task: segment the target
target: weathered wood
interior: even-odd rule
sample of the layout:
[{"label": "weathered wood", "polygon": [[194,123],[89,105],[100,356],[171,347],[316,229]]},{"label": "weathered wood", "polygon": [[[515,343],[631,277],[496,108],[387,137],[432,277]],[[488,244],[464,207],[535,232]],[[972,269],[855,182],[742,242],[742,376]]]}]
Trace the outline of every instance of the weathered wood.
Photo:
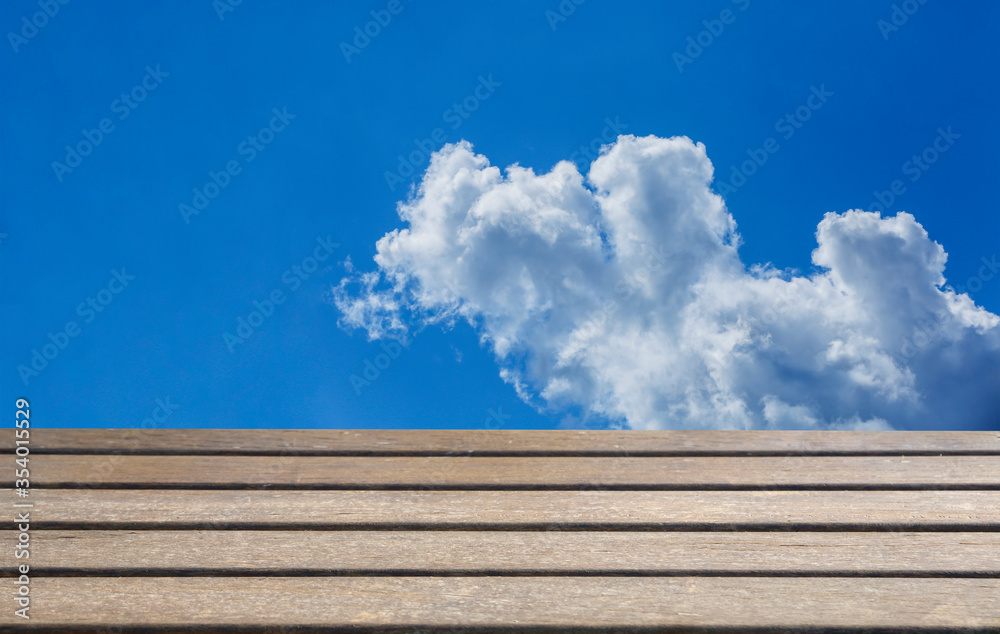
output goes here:
[{"label": "weathered wood", "polygon": [[[827,628],[1000,628],[1000,579],[838,578],[614,577],[340,577],[310,578],[268,577],[36,578],[32,588],[32,627],[46,631],[57,625],[142,627],[225,626],[395,626],[415,628],[450,627],[544,627],[568,629],[630,627]],[[0,611],[0,625],[25,627],[10,609]]]},{"label": "weathered wood", "polygon": [[[1000,630],[1000,433],[730,432],[629,432],[158,431],[147,432],[32,430],[31,473],[30,508],[32,621],[17,620],[12,609],[0,613],[0,631],[154,630],[308,631],[312,628],[398,627],[401,631],[480,628],[578,631],[638,628],[651,630],[764,631],[934,628]],[[0,551],[11,553],[20,532],[12,515],[0,523]],[[0,575],[13,576],[13,558],[0,559]]]},{"label": "weathered wood", "polygon": [[224,456],[113,456],[43,455],[32,458],[32,485],[39,487],[66,487],[91,486],[152,488],[163,487],[227,488],[250,486],[347,489],[432,487],[477,489],[498,488],[574,488],[592,487],[671,489],[775,488],[1000,488],[1000,456],[929,456],[907,457],[842,456],[828,457],[608,457],[588,458],[558,457],[320,457]]},{"label": "weathered wood", "polygon": [[[31,570],[36,577],[56,572],[113,575],[135,574],[167,576],[180,570],[188,574],[275,574],[295,572],[329,575],[371,572],[381,574],[639,574],[812,574],[868,576],[891,575],[963,575],[1000,576],[1000,533],[720,532],[621,532],[345,531],[85,531],[38,531],[32,538]],[[4,531],[0,533],[0,551],[13,553],[17,532]],[[15,562],[11,559],[2,570],[13,575]]]},{"label": "weathered wood", "polygon": [[[519,528],[695,530],[701,529],[854,530],[1000,530],[1000,491],[460,491],[332,491],[92,490],[36,489],[31,492],[33,528],[152,528],[211,527],[382,528],[454,528],[513,529]],[[4,528],[13,528],[13,519],[7,519]],[[0,495],[11,496],[9,488]]]},{"label": "weathered wood", "polygon": [[[364,430],[130,429],[57,429],[42,427],[31,430],[31,448],[34,453],[252,454],[334,455],[436,455],[459,454],[504,455],[642,455],[647,456],[696,455],[806,455],[841,454],[868,455],[926,455],[959,454],[1000,455],[1000,432],[906,431],[866,432],[844,431],[711,431],[695,430],[629,431],[495,430]],[[13,434],[0,438],[0,448],[7,450],[14,448]]]}]

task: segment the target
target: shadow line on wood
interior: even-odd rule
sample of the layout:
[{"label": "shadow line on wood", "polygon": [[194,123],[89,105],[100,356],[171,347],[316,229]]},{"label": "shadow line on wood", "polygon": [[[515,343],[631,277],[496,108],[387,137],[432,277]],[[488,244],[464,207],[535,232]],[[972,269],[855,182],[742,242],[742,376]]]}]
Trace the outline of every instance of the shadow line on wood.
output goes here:
[{"label": "shadow line on wood", "polygon": [[[1000,579],[1000,569],[988,571],[948,570],[933,571],[893,570],[711,570],[686,569],[666,570],[641,570],[627,569],[617,570],[555,569],[551,570],[465,569],[437,570],[414,569],[343,570],[331,569],[290,569],[286,568],[264,569],[216,568],[148,568],[144,569],[98,568],[77,569],[73,568],[52,568],[41,566],[30,569],[33,577],[273,577],[530,577],[800,577],[842,578],[847,577],[872,578],[961,578]],[[0,570],[0,578],[16,578],[18,573],[12,570]]]},{"label": "shadow line on wood", "polygon": [[[260,531],[280,530],[293,531],[480,531],[501,532],[510,531],[665,532],[706,532],[729,531],[752,532],[951,532],[955,533],[978,532],[1000,532],[1000,523],[901,523],[821,523],[799,522],[777,523],[704,523],[692,522],[638,523],[534,522],[484,523],[466,522],[356,523],[198,522],[81,522],[40,520],[32,522],[32,530],[233,530]],[[1,523],[0,530],[15,530],[16,523]]]},{"label": "shadow line on wood", "polygon": [[[212,483],[112,482],[90,483],[69,481],[33,484],[32,489],[61,490],[166,490],[239,491],[664,491],[921,491],[1000,491],[1000,483],[961,483],[943,484],[926,482],[882,484],[867,483],[751,484],[730,484],[720,483],[700,485],[691,483],[675,484],[547,484],[501,484],[485,483],[463,484],[372,484],[362,483],[328,484],[297,484],[291,483],[269,484],[245,483]],[[14,481],[0,481],[0,489],[13,489]]]}]

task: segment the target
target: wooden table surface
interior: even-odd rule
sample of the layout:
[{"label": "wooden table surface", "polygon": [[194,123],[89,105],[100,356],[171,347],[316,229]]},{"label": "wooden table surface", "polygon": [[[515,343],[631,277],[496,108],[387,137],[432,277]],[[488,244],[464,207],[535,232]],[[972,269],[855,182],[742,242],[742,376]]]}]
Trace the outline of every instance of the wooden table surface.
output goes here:
[{"label": "wooden table surface", "polygon": [[[31,430],[29,497],[14,498],[13,468],[1,483],[10,502],[0,541],[6,595],[0,631],[78,632],[131,631],[706,631],[1000,631],[1000,432],[472,431],[296,430]],[[30,620],[16,617],[12,589],[22,563],[30,563]],[[30,559],[13,558],[20,533],[14,511],[30,510]],[[12,435],[0,445],[13,454]]]}]

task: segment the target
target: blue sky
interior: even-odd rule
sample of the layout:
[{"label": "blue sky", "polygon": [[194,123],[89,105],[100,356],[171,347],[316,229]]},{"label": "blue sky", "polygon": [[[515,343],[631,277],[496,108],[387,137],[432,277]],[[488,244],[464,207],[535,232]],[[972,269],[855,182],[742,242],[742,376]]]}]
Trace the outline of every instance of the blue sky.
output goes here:
[{"label": "blue sky", "polygon": [[[235,7],[208,0],[174,3],[56,2],[39,18],[47,3],[16,0],[0,7],[4,33],[0,239],[1,401],[29,398],[39,427],[135,427],[153,416],[165,427],[532,428],[583,425],[666,426],[579,398],[546,403],[530,372],[523,395],[502,379],[490,344],[463,318],[450,327],[411,325],[405,349],[346,326],[330,290],[357,272],[375,271],[376,241],[405,225],[396,210],[429,165],[428,153],[464,139],[501,169],[515,163],[541,174],[569,158],[585,173],[591,160],[579,148],[615,139],[609,128],[639,137],[686,137],[703,145],[742,241],[738,256],[745,265],[770,263],[788,275],[813,276],[817,227],[827,213],[871,208],[880,193],[886,217],[906,210],[948,254],[944,277],[986,312],[1000,314],[1000,285],[984,267],[1000,250],[997,204],[1000,4],[993,2],[845,2],[833,4],[762,2],[512,2],[496,3],[363,2],[241,3]],[[861,398],[858,421],[876,417],[892,426],[997,428],[996,399],[978,399],[980,416],[965,422],[891,417]],[[783,398],[770,412],[833,423],[801,403]],[[382,354],[384,345],[399,354],[368,383],[351,382]],[[237,333],[257,301],[267,316]],[[745,182],[732,174],[756,155]],[[762,411],[775,402],[753,397],[747,407]],[[499,249],[492,263],[503,270],[505,254]],[[32,361],[51,342],[48,359]],[[987,373],[996,355],[979,360]]]}]

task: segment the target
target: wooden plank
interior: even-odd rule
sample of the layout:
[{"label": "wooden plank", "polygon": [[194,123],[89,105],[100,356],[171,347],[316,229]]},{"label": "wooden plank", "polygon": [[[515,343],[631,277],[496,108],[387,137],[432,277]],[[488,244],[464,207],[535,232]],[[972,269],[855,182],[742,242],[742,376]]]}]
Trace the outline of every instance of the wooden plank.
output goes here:
[{"label": "wooden plank", "polygon": [[[126,574],[169,576],[181,571],[191,574],[238,574],[313,573],[326,575],[370,573],[403,575],[424,574],[632,574],[689,575],[693,574],[880,575],[961,575],[1000,576],[1000,533],[718,532],[374,531],[87,531],[37,531],[32,537],[31,569],[34,576],[65,573],[112,576]],[[14,553],[17,531],[0,532],[0,551]],[[13,575],[17,563],[11,558],[2,571]]]},{"label": "wooden plank", "polygon": [[[926,431],[887,431],[883,432],[825,431],[583,430],[341,430],[83,429],[32,428],[31,450],[39,453],[256,454],[337,455],[437,455],[460,454],[504,455],[632,455],[641,456],[728,455],[914,455],[967,454],[1000,455],[1000,432]],[[6,450],[14,449],[12,434],[0,438],[0,447]]]},{"label": "wooden plank", "polygon": [[396,626],[417,629],[439,627],[542,627],[571,629],[629,627],[710,627],[757,631],[763,628],[920,628],[1000,628],[1000,579],[899,578],[583,577],[540,578],[536,577],[266,577],[66,578],[53,577],[32,579],[30,624],[16,617],[11,609],[0,611],[0,626],[49,631],[58,626],[182,627],[187,626],[299,626],[320,627]]},{"label": "wooden plank", "polygon": [[[85,490],[33,489],[30,495],[32,528],[252,528],[403,529],[496,529],[539,528],[629,530],[732,530],[1000,530],[1000,491],[452,491]],[[12,518],[2,527],[14,529]]]},{"label": "wooden plank", "polygon": [[[1000,488],[1000,456],[929,456],[907,457],[847,456],[790,457],[620,457],[578,458],[566,457],[320,457],[222,456],[120,456],[42,455],[31,458],[32,487],[69,487],[92,486],[156,488],[163,487],[228,488],[233,487],[329,488],[336,489],[437,487],[444,488],[553,488],[574,489],[588,487],[670,489],[777,488],[878,489],[901,488]],[[13,478],[3,484],[13,486]]]}]

